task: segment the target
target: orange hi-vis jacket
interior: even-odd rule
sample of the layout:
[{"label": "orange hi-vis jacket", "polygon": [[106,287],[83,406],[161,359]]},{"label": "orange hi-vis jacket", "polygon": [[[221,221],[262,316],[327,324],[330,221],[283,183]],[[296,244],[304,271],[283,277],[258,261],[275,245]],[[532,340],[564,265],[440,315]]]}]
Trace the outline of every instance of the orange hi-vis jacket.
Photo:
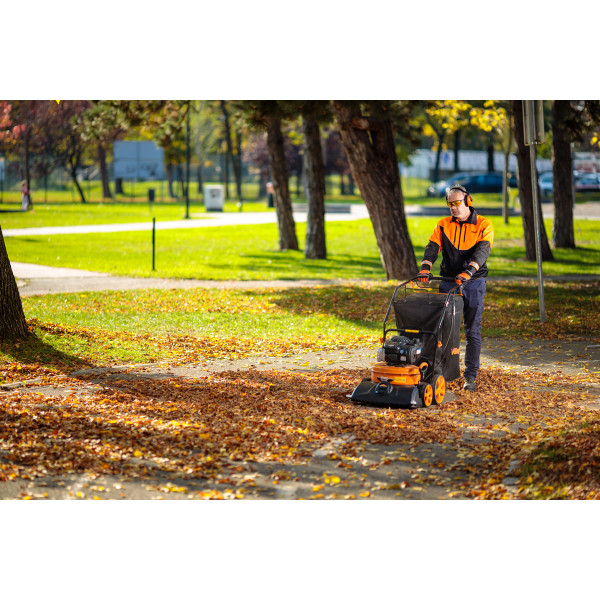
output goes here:
[{"label": "orange hi-vis jacket", "polygon": [[442,252],[442,262],[440,272],[441,277],[454,277],[461,273],[466,272],[473,278],[487,277],[488,273],[486,262],[490,254],[494,236],[493,227],[488,219],[477,214],[474,209],[470,207],[471,214],[467,221],[461,222],[451,216],[445,217],[438,222],[428,244],[425,249],[421,268],[430,271],[440,251]]}]

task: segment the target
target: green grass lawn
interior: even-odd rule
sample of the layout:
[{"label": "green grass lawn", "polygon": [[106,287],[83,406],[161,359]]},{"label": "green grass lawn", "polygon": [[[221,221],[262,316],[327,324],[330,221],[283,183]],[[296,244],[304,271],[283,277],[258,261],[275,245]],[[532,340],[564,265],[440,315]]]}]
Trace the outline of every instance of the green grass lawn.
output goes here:
[{"label": "green grass lawn", "polygon": [[[70,235],[6,237],[5,241],[10,259],[14,261],[74,268],[130,276],[223,280],[318,279],[367,279],[382,280],[384,276],[371,222],[366,220],[330,222],[326,224],[328,256],[327,260],[307,260],[301,251],[279,251],[276,224],[201,228],[192,230],[163,230],[156,233],[156,271],[151,271],[151,232],[136,232]],[[555,261],[543,263],[544,275],[600,274],[600,232],[596,221],[576,220],[575,225],[576,240],[579,247],[573,250],[554,249]],[[491,276],[537,276],[537,263],[524,260],[522,225],[520,219],[513,218],[508,226],[503,224],[501,217],[491,217],[495,230],[495,242],[488,264]],[[438,217],[407,218],[409,230],[418,262]],[[304,248],[305,224],[298,223],[296,228],[300,246]],[[545,221],[546,229],[550,235],[552,222]]]}]

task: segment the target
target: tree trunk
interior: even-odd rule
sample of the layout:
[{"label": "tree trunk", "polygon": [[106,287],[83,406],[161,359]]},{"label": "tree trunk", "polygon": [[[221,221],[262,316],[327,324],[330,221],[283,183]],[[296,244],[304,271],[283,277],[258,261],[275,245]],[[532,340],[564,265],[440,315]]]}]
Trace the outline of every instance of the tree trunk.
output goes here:
[{"label": "tree trunk", "polygon": [[307,221],[305,255],[306,259],[327,259],[325,233],[325,211],[324,198],[325,194],[324,183],[324,166],[322,154],[319,126],[313,115],[306,113],[303,116],[303,130],[305,141],[305,152],[304,157],[306,179],[307,205]]},{"label": "tree trunk", "polygon": [[436,153],[435,165],[434,166],[433,181],[435,182],[439,181],[440,177],[440,168],[441,154],[443,150],[443,144],[445,137],[445,129],[440,133],[435,132],[438,136],[438,147]]},{"label": "tree trunk", "polygon": [[[522,101],[514,99],[511,103],[513,109],[515,138],[517,146],[517,171],[519,195],[524,232],[526,260],[536,261],[534,209],[533,204],[533,195],[531,181],[532,176],[531,169],[530,148],[524,144],[523,116]],[[553,260],[553,255],[549,245],[548,239],[542,217],[540,203],[538,216],[540,221],[540,237],[542,257],[543,262]]]},{"label": "tree trunk", "polygon": [[72,170],[70,169],[69,171],[72,179],[77,189],[82,203],[86,203],[86,201],[84,193],[77,179],[77,170]]},{"label": "tree trunk", "polygon": [[243,194],[242,189],[243,181],[242,148],[242,132],[236,131],[234,137],[236,141],[236,151],[234,159],[236,165],[236,180],[237,192],[240,202],[243,202]]},{"label": "tree trunk", "polygon": [[269,175],[267,171],[261,168],[259,175],[259,180],[258,193],[257,200],[263,198],[267,196],[266,185],[270,179]]},{"label": "tree trunk", "polygon": [[504,147],[503,146],[504,156],[503,190],[503,198],[502,215],[504,224],[509,225],[509,162],[513,139],[513,122],[511,113],[509,108],[508,115],[508,138]]},{"label": "tree trunk", "polygon": [[68,163],[69,169],[68,169],[72,179],[77,189],[82,203],[86,203],[85,195],[77,179],[77,173],[79,169],[80,160],[80,156],[71,156]]},{"label": "tree trunk", "polygon": [[295,225],[289,191],[289,182],[283,135],[281,131],[281,122],[279,118],[274,117],[269,119],[267,131],[267,143],[271,173],[275,192],[274,199],[279,231],[279,245],[281,250],[298,250],[298,243],[295,229]]},{"label": "tree trunk", "polygon": [[299,155],[298,161],[297,163],[298,167],[296,171],[296,191],[295,193],[297,199],[301,196],[302,182],[303,166],[303,162],[302,155]]},{"label": "tree trunk", "polygon": [[354,179],[360,190],[372,221],[383,267],[387,278],[405,279],[414,276],[417,272],[415,256],[407,227],[401,183],[391,123],[388,119],[371,122],[362,115],[356,102],[334,101],[333,106],[342,141]]},{"label": "tree trunk", "polygon": [[488,172],[493,172],[494,170],[494,143],[492,135],[490,135],[488,144],[487,149],[488,167],[487,168]]},{"label": "tree trunk", "polygon": [[26,127],[24,135],[24,179],[26,182],[27,189],[29,190],[30,202],[31,205],[31,198],[30,175],[30,160],[29,145],[30,131],[30,127]]},{"label": "tree trunk", "polygon": [[553,134],[552,143],[553,187],[554,218],[553,227],[553,242],[556,248],[575,248],[573,212],[574,203],[572,173],[572,162],[570,142],[571,142],[569,130],[565,125],[565,121],[571,114],[570,100],[554,100],[552,108],[552,130]]},{"label": "tree trunk", "polygon": [[460,172],[459,161],[461,141],[461,130],[457,129],[454,133],[454,172]]},{"label": "tree trunk", "polygon": [[[242,185],[241,162],[241,154],[237,153],[240,161],[236,160],[233,150],[233,146],[231,136],[232,133],[229,120],[229,114],[227,110],[226,101],[221,100],[220,105],[224,120],[225,134],[228,156],[233,166],[235,182],[236,182],[237,197],[238,201],[242,202]],[[227,183],[229,173],[227,168]],[[238,151],[239,149],[239,139],[238,141]],[[228,193],[226,198],[229,198]]]},{"label": "tree trunk", "polygon": [[228,151],[227,151],[221,155],[222,171],[222,182],[224,186],[225,190],[225,200],[228,201],[230,200],[229,184],[229,173],[230,155]]},{"label": "tree trunk", "polygon": [[113,197],[110,188],[107,165],[106,160],[106,151],[104,147],[100,143],[98,146],[98,153],[100,170],[103,193],[103,199],[113,199]]},{"label": "tree trunk", "polygon": [[349,193],[350,195],[354,195],[355,194],[354,185],[354,181],[353,177],[351,173],[348,174],[349,182]]},{"label": "tree trunk", "polygon": [[28,329],[18,289],[8,256],[3,237],[1,227],[0,228],[0,341],[24,338],[28,333]]},{"label": "tree trunk", "polygon": [[197,168],[198,193],[202,193],[203,189],[203,171],[202,164],[203,160],[201,156],[200,158],[200,162]]},{"label": "tree trunk", "polygon": [[177,177],[179,185],[179,189],[181,192],[182,199],[185,200],[186,198],[186,194],[185,175],[184,171],[181,165],[177,165]]},{"label": "tree trunk", "polygon": [[173,166],[171,162],[167,162],[165,165],[165,172],[167,180],[169,197],[176,200],[179,199],[173,188]]}]

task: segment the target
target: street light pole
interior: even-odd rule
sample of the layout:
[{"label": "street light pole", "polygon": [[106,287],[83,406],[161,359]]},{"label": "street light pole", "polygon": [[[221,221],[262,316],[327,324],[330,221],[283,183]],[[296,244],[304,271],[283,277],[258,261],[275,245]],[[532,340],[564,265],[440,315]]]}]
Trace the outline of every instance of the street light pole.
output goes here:
[{"label": "street light pole", "polygon": [[531,178],[533,201],[536,257],[537,265],[540,323],[545,323],[545,309],[542,264],[541,237],[541,226],[542,224],[537,182],[536,159],[536,144],[543,143],[545,138],[543,120],[543,108],[542,101],[523,101],[524,131],[524,139],[525,145],[530,145],[531,173]]}]

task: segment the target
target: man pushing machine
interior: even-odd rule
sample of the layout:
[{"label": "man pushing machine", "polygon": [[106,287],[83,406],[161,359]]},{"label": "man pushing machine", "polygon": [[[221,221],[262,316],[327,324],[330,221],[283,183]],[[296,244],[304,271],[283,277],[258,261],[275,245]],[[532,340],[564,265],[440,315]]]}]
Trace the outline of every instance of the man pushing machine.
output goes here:
[{"label": "man pushing machine", "polygon": [[419,282],[428,282],[431,277],[431,270],[441,250],[442,258],[440,277],[455,278],[455,284],[451,281],[441,281],[439,288],[440,293],[446,293],[456,285],[463,285],[462,292],[464,304],[463,310],[466,342],[464,380],[463,389],[473,392],[476,390],[476,378],[480,363],[481,339],[481,326],[488,271],[486,262],[490,254],[494,236],[493,227],[488,219],[477,214],[472,207],[472,198],[464,187],[457,185],[446,190],[446,199],[451,215],[443,218],[438,222],[425,249],[418,278]]}]

